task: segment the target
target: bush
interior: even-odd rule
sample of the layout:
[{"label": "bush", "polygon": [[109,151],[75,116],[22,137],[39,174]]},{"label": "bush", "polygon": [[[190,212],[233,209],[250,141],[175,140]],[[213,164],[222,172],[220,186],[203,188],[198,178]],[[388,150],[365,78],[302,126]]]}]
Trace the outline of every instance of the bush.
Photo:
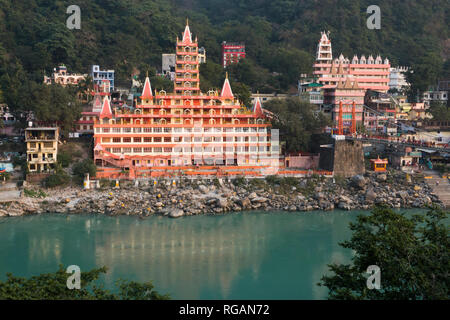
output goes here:
[{"label": "bush", "polygon": [[63,152],[59,152],[57,157],[57,161],[63,168],[67,168],[72,162],[72,155],[71,153],[62,151]]},{"label": "bush", "polygon": [[39,189],[38,191],[33,190],[24,188],[24,192],[25,196],[29,197],[38,198],[44,198],[48,195],[46,193]]},{"label": "bush", "polygon": [[89,173],[90,176],[93,177],[96,175],[97,168],[94,163],[92,159],[86,159],[82,161],[75,164],[72,169],[72,173],[79,178],[84,179],[85,174]]},{"label": "bush", "polygon": [[67,184],[70,180],[70,178],[66,173],[62,172],[58,172],[49,176],[45,179],[43,183],[45,187],[49,188],[53,188],[59,186]]}]

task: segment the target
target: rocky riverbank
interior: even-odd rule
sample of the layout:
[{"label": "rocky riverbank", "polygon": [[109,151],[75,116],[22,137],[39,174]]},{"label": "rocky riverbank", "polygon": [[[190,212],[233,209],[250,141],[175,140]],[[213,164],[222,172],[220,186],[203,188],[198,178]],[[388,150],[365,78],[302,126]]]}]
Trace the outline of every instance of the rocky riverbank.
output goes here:
[{"label": "rocky riverbank", "polygon": [[262,210],[267,211],[278,210],[293,211],[370,209],[374,204],[384,204],[394,208],[421,208],[433,203],[440,203],[438,197],[433,194],[431,189],[424,181],[423,176],[407,177],[403,172],[391,171],[383,174],[369,173],[363,176],[355,176],[349,179],[316,177],[302,178],[282,178],[273,176],[262,179],[250,179],[238,178],[231,180],[224,179],[196,180],[180,180],[138,181],[122,181],[119,188],[106,187],[101,189],[86,190],[76,187],[42,190],[37,187],[26,191],[20,200],[0,204],[0,216],[17,216],[41,213],[92,213],[110,215],[129,215],[146,216],[157,214],[168,216],[173,218],[201,214],[220,214],[248,210]]}]

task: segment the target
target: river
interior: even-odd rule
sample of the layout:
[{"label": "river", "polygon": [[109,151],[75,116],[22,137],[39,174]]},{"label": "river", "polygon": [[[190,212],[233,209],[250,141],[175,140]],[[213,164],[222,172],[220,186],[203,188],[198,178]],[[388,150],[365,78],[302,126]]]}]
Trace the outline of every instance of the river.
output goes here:
[{"label": "river", "polygon": [[351,237],[348,224],[365,211],[333,212],[286,213],[270,212],[235,213],[217,216],[195,216],[176,219],[154,216],[143,219],[125,216],[113,217],[94,215],[73,215],[51,214],[18,217],[0,218],[0,280],[4,280],[7,271],[19,276],[27,276],[56,271],[59,264],[80,266],[82,271],[105,265],[110,270],[101,280],[109,289],[118,278],[140,281],[152,280],[159,293],[169,293],[174,299],[326,299],[327,289],[315,285],[327,271],[327,264],[334,262],[342,263],[351,260],[351,250],[341,248],[338,243]]}]

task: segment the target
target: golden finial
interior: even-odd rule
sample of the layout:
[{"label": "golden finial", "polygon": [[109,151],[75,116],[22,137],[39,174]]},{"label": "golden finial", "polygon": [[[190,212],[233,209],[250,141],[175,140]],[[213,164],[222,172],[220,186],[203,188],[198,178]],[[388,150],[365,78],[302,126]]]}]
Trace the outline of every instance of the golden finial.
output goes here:
[{"label": "golden finial", "polygon": [[189,21],[188,23],[188,18],[186,18],[186,23],[187,27],[188,25]]},{"label": "golden finial", "polygon": [[228,79],[228,72],[226,70],[226,79]]},{"label": "golden finial", "polygon": [[146,72],[146,77],[148,77],[148,69]]}]

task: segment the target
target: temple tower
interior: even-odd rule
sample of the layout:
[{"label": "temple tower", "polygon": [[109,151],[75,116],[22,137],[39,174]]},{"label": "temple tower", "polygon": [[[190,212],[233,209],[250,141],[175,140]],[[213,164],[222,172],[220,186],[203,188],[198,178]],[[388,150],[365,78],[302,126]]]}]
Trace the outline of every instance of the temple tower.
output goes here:
[{"label": "temple tower", "polygon": [[187,21],[181,42],[177,37],[176,56],[176,69],[175,67],[176,74],[174,88],[176,94],[185,95],[195,94],[200,91],[199,80],[199,70],[198,47],[197,38],[193,42],[191,32]]},{"label": "temple tower", "polygon": [[329,31],[328,33],[324,32],[321,32],[321,38],[319,42],[317,47],[316,58],[316,62],[319,63],[331,63],[332,61],[332,49],[331,42],[329,39]]}]

